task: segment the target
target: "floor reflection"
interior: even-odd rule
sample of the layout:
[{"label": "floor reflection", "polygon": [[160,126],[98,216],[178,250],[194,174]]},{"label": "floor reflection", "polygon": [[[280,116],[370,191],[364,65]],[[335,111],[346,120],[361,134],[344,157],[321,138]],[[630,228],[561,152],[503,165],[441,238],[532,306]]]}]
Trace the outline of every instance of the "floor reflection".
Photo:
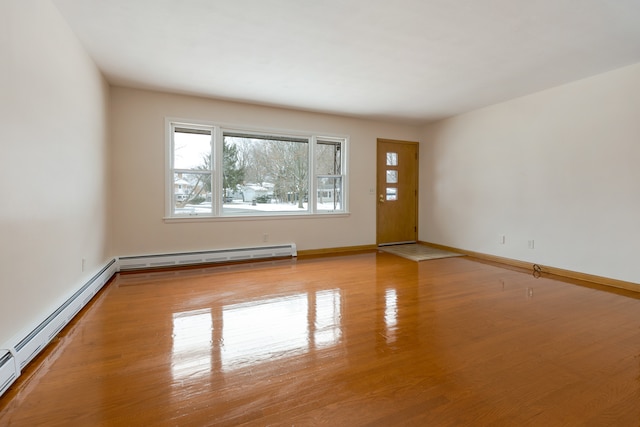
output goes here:
[{"label": "floor reflection", "polygon": [[173,341],[171,371],[174,381],[196,379],[210,373],[212,356],[212,341],[213,321],[210,308],[177,313],[173,314]]},{"label": "floor reflection", "polygon": [[396,341],[396,333],[398,321],[397,317],[398,315],[397,292],[395,288],[388,288],[385,292],[385,306],[384,317],[386,333],[386,339],[388,345]]},{"label": "floor reflection", "polygon": [[341,295],[339,289],[332,289],[261,300],[249,303],[230,305],[223,308],[223,339],[221,347],[221,362],[223,371],[228,371],[261,363],[280,359],[305,353],[312,349],[326,347],[337,344],[342,336],[341,323]]},{"label": "floor reflection", "polygon": [[340,289],[330,289],[296,294],[284,297],[272,297],[253,301],[227,305],[220,307],[202,309],[173,314],[172,376],[174,380],[185,380],[198,378],[218,368],[225,372],[306,353],[311,350],[325,348],[336,345],[343,338]]},{"label": "floor reflection", "polygon": [[265,361],[283,358],[306,352],[308,348],[309,327],[308,322],[308,301],[307,294],[300,294],[282,298],[275,298],[227,306],[223,308],[223,340],[221,352],[222,371],[227,371],[264,362]]},{"label": "floor reflection", "polygon": [[314,339],[314,343],[316,347],[323,347],[335,345],[339,342],[342,336],[341,319],[341,295],[338,289],[319,291],[315,293],[315,320],[314,324],[315,328]]}]

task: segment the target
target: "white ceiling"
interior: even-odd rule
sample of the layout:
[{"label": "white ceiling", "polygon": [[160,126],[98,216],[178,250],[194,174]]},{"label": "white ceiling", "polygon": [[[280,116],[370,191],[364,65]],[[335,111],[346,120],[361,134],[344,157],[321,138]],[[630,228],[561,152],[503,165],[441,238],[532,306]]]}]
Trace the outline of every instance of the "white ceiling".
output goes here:
[{"label": "white ceiling", "polygon": [[442,118],[618,68],[640,62],[640,0],[214,0],[52,0],[111,84],[353,116],[413,122],[417,123]]}]

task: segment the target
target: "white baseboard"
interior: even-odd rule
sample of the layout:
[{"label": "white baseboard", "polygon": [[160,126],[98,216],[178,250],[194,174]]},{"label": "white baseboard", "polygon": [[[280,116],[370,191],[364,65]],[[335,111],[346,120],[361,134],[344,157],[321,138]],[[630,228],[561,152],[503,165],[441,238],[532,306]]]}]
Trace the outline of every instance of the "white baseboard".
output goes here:
[{"label": "white baseboard", "polygon": [[188,265],[211,264],[223,262],[246,261],[272,258],[297,257],[296,245],[293,243],[288,244],[256,247],[225,249],[194,252],[161,254],[132,256],[121,257],[118,259],[119,271],[125,271],[143,269],[162,268],[184,266]]}]

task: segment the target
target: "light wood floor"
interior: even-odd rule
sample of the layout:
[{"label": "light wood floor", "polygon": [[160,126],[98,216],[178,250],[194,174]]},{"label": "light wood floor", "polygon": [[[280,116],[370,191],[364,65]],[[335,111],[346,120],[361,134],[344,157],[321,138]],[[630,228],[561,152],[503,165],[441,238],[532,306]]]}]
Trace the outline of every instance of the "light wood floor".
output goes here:
[{"label": "light wood floor", "polygon": [[366,253],[189,270],[118,275],[0,400],[0,426],[85,426],[326,425],[330,426],[391,425],[451,426],[639,426],[640,414],[640,302],[636,293],[613,292],[542,277],[464,258],[450,258],[417,263],[385,253]]}]

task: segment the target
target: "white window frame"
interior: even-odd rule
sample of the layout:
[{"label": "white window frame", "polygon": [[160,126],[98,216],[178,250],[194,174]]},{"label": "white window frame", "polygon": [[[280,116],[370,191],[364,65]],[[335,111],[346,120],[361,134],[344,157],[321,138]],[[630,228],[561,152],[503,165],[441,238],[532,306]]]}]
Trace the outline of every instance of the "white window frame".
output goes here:
[{"label": "white window frame", "polygon": [[[208,121],[172,118],[165,118],[165,139],[165,214],[164,219],[169,222],[197,221],[206,220],[246,220],[288,218],[295,217],[304,218],[333,216],[331,217],[348,216],[349,186],[348,164],[349,140],[348,136],[284,130],[251,128],[244,126],[225,125]],[[308,208],[304,211],[269,212],[259,211],[252,214],[238,215],[225,215],[223,211],[222,190],[223,174],[223,137],[224,133],[237,133],[259,137],[271,136],[276,137],[308,139],[308,171],[307,175],[308,201]],[[212,207],[210,213],[195,213],[175,214],[174,173],[179,172],[188,173],[188,170],[175,169],[173,163],[174,155],[174,131],[176,127],[210,130],[212,135],[211,148],[212,155],[210,172],[212,181],[211,190],[211,199]],[[318,140],[337,142],[341,144],[341,174],[330,176],[342,178],[342,190],[341,210],[319,210],[317,205],[318,183],[318,177],[327,175],[316,173],[316,149]]]}]

